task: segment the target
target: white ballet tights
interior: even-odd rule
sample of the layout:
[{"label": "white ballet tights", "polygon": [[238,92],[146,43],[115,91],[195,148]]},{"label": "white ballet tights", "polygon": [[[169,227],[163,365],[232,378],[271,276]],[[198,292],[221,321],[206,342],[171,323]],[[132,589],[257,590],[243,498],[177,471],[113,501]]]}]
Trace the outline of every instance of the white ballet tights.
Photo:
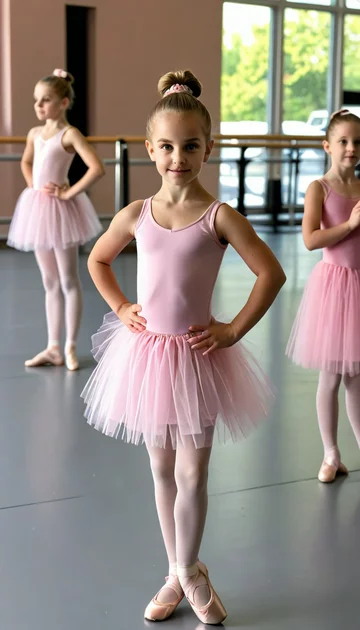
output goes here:
[{"label": "white ballet tights", "polygon": [[75,345],[80,323],[82,311],[82,295],[78,267],[78,247],[73,247],[66,249],[42,250],[36,250],[35,255],[41,274],[45,292],[45,301],[48,335],[48,347],[60,344],[63,321],[64,307],[65,306],[66,341],[65,351]]},{"label": "white ballet tights", "polygon": [[347,414],[353,430],[357,443],[360,449],[360,375],[353,376],[351,377],[346,374],[343,379],[346,391],[346,402]]},{"label": "white ballet tights", "polygon": [[[208,500],[207,489],[208,467],[211,451],[210,447],[196,449],[190,436],[184,443],[179,443],[176,450],[172,449],[171,443],[167,444],[165,449],[147,446],[154,482],[156,507],[170,567],[177,563],[177,567],[193,567],[197,561],[206,519]],[[159,595],[160,601],[169,602],[173,600],[175,596],[171,589],[163,587]],[[209,590],[204,586],[203,600],[199,605],[208,603],[209,598]],[[186,578],[181,578],[181,585],[186,588]],[[201,597],[201,590],[197,589],[198,596]]]},{"label": "white ballet tights", "polygon": [[[335,466],[339,466],[340,460],[340,454],[337,441],[339,407],[338,398],[339,389],[342,378],[340,374],[334,374],[322,371],[319,376],[319,381],[316,401],[319,426],[324,449],[324,460],[329,464]],[[358,444],[360,448],[360,375],[352,376],[345,374],[343,380],[346,392],[346,403],[347,413]]]}]

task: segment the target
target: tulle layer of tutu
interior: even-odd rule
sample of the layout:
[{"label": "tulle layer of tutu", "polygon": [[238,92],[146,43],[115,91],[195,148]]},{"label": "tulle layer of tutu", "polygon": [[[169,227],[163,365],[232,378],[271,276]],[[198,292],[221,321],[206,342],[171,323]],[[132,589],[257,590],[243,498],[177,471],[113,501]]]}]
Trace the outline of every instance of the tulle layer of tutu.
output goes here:
[{"label": "tulle layer of tutu", "polygon": [[354,375],[360,373],[360,270],[334,265],[321,261],[314,268],[307,283],[290,336],[286,351],[287,355],[296,363],[304,367],[327,371],[333,373]]},{"label": "tulle layer of tutu", "polygon": [[146,332],[135,334],[130,332],[118,319],[113,312],[104,317],[103,325],[93,337],[93,353],[98,364],[81,394],[86,404],[85,415],[89,423],[104,434],[136,444],[143,442],[162,448],[171,442],[173,448],[189,439],[198,448],[211,445],[215,429],[221,442],[231,439],[235,441],[246,436],[267,416],[273,396],[269,382],[251,354],[240,343],[205,356],[199,351],[191,350],[187,341],[189,335],[162,335]]},{"label": "tulle layer of tutu", "polygon": [[66,249],[72,246],[84,244],[101,232],[102,228],[92,203],[85,193],[81,193],[71,200],[61,200],[40,190],[28,188],[23,191],[18,200],[10,227],[8,238],[8,244],[17,249],[27,251],[38,249]]}]

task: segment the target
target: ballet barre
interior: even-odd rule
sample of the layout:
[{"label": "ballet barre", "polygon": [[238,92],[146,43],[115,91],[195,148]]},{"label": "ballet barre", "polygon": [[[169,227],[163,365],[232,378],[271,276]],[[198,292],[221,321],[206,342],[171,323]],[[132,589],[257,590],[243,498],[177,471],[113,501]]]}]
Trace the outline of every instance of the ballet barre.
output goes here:
[{"label": "ballet barre", "polygon": [[[275,134],[269,134],[256,136],[244,135],[219,134],[215,133],[213,137],[214,141],[214,152],[208,164],[218,165],[227,163],[236,165],[238,186],[236,207],[239,212],[246,215],[247,211],[245,206],[246,178],[246,172],[249,164],[266,164],[268,174],[267,178],[266,211],[262,208],[262,215],[270,217],[272,226],[276,231],[278,224],[278,216],[282,210],[284,205],[281,198],[281,177],[273,174],[284,164],[289,164],[289,182],[287,192],[287,207],[290,219],[290,223],[294,223],[297,196],[298,182],[301,161],[301,151],[305,149],[322,150],[323,136],[290,136]],[[103,159],[104,164],[108,166],[114,166],[114,214],[118,212],[130,202],[129,190],[130,169],[135,167],[152,165],[144,150],[144,157],[134,157],[128,156],[132,146],[145,145],[146,136],[119,134],[111,136],[88,136],[87,140],[92,144],[110,145],[114,147],[114,155]],[[21,162],[22,153],[11,153],[11,148],[26,143],[26,136],[0,136],[0,144],[8,149],[0,153],[0,162]],[[239,149],[239,157],[229,157],[221,156],[221,149]],[[264,149],[264,156],[254,158],[247,155],[248,149]],[[7,224],[11,222],[11,217],[0,217],[0,224]],[[110,220],[114,215],[103,215],[99,219]],[[286,150],[286,156],[281,152]]]}]

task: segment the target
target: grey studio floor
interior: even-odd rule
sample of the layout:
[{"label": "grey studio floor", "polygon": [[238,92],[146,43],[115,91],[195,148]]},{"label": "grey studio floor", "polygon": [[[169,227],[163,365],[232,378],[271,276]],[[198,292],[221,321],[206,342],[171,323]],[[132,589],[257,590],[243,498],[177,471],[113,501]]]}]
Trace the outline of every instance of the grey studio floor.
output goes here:
[{"label": "grey studio floor", "polygon": [[[83,404],[79,395],[94,366],[90,352],[90,337],[100,324],[107,307],[97,293],[87,273],[85,254],[80,260],[85,306],[79,342],[81,370],[72,374],[61,368],[24,369],[24,361],[45,346],[46,335],[42,285],[33,255],[7,250],[0,250],[1,328],[0,361],[1,436],[0,443],[0,630],[137,630],[155,625],[142,619],[145,606],[161,585],[166,571],[166,560],[154,506],[152,481],[145,449],[107,438],[88,426],[83,418]],[[277,400],[269,420],[244,443],[214,446],[210,470],[208,519],[200,557],[208,564],[214,584],[228,609],[227,628],[247,630],[355,630],[359,628],[360,599],[360,454],[345,414],[342,390],[341,395],[340,447],[351,475],[325,487],[316,480],[322,454],[315,413],[317,374],[291,365],[284,356],[286,341],[305,282],[320,254],[306,252],[299,234],[262,235],[281,259],[289,279],[270,312],[248,336],[247,343],[269,374],[277,390]],[[214,294],[214,314],[234,315],[246,299],[254,279],[234,251],[227,251]],[[122,287],[130,299],[135,299],[136,254],[121,254],[115,266]],[[161,625],[165,629],[198,630],[203,627],[186,603],[182,603],[172,618]]]}]

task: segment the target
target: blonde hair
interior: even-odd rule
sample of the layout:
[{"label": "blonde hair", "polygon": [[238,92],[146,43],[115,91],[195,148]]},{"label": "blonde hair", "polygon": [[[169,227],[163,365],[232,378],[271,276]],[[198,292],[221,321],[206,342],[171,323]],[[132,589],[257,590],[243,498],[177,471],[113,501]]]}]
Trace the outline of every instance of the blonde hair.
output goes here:
[{"label": "blonde hair", "polygon": [[[198,114],[202,120],[203,128],[207,143],[211,138],[211,118],[206,106],[197,98],[201,95],[202,87],[200,82],[190,70],[169,72],[161,77],[158,83],[158,91],[162,98],[157,103],[150,113],[147,120],[146,131],[147,138],[150,139],[151,135],[151,129],[153,120],[159,113],[164,112],[172,111],[180,113],[185,112],[193,112]],[[166,94],[167,91],[174,85],[186,86],[191,91],[176,92],[176,91]]]},{"label": "blonde hair", "polygon": [[343,113],[340,111],[332,116],[328,125],[326,129],[326,134],[325,139],[329,142],[330,137],[335,128],[340,124],[344,122],[351,122],[356,123],[360,125],[360,118],[354,114],[349,112]]},{"label": "blonde hair", "polygon": [[61,77],[54,74],[49,75],[44,77],[40,79],[39,83],[43,83],[50,86],[61,100],[65,98],[69,98],[69,110],[72,106],[75,98],[75,93],[72,85],[74,82],[74,78],[71,74],[67,72],[65,77]]}]

